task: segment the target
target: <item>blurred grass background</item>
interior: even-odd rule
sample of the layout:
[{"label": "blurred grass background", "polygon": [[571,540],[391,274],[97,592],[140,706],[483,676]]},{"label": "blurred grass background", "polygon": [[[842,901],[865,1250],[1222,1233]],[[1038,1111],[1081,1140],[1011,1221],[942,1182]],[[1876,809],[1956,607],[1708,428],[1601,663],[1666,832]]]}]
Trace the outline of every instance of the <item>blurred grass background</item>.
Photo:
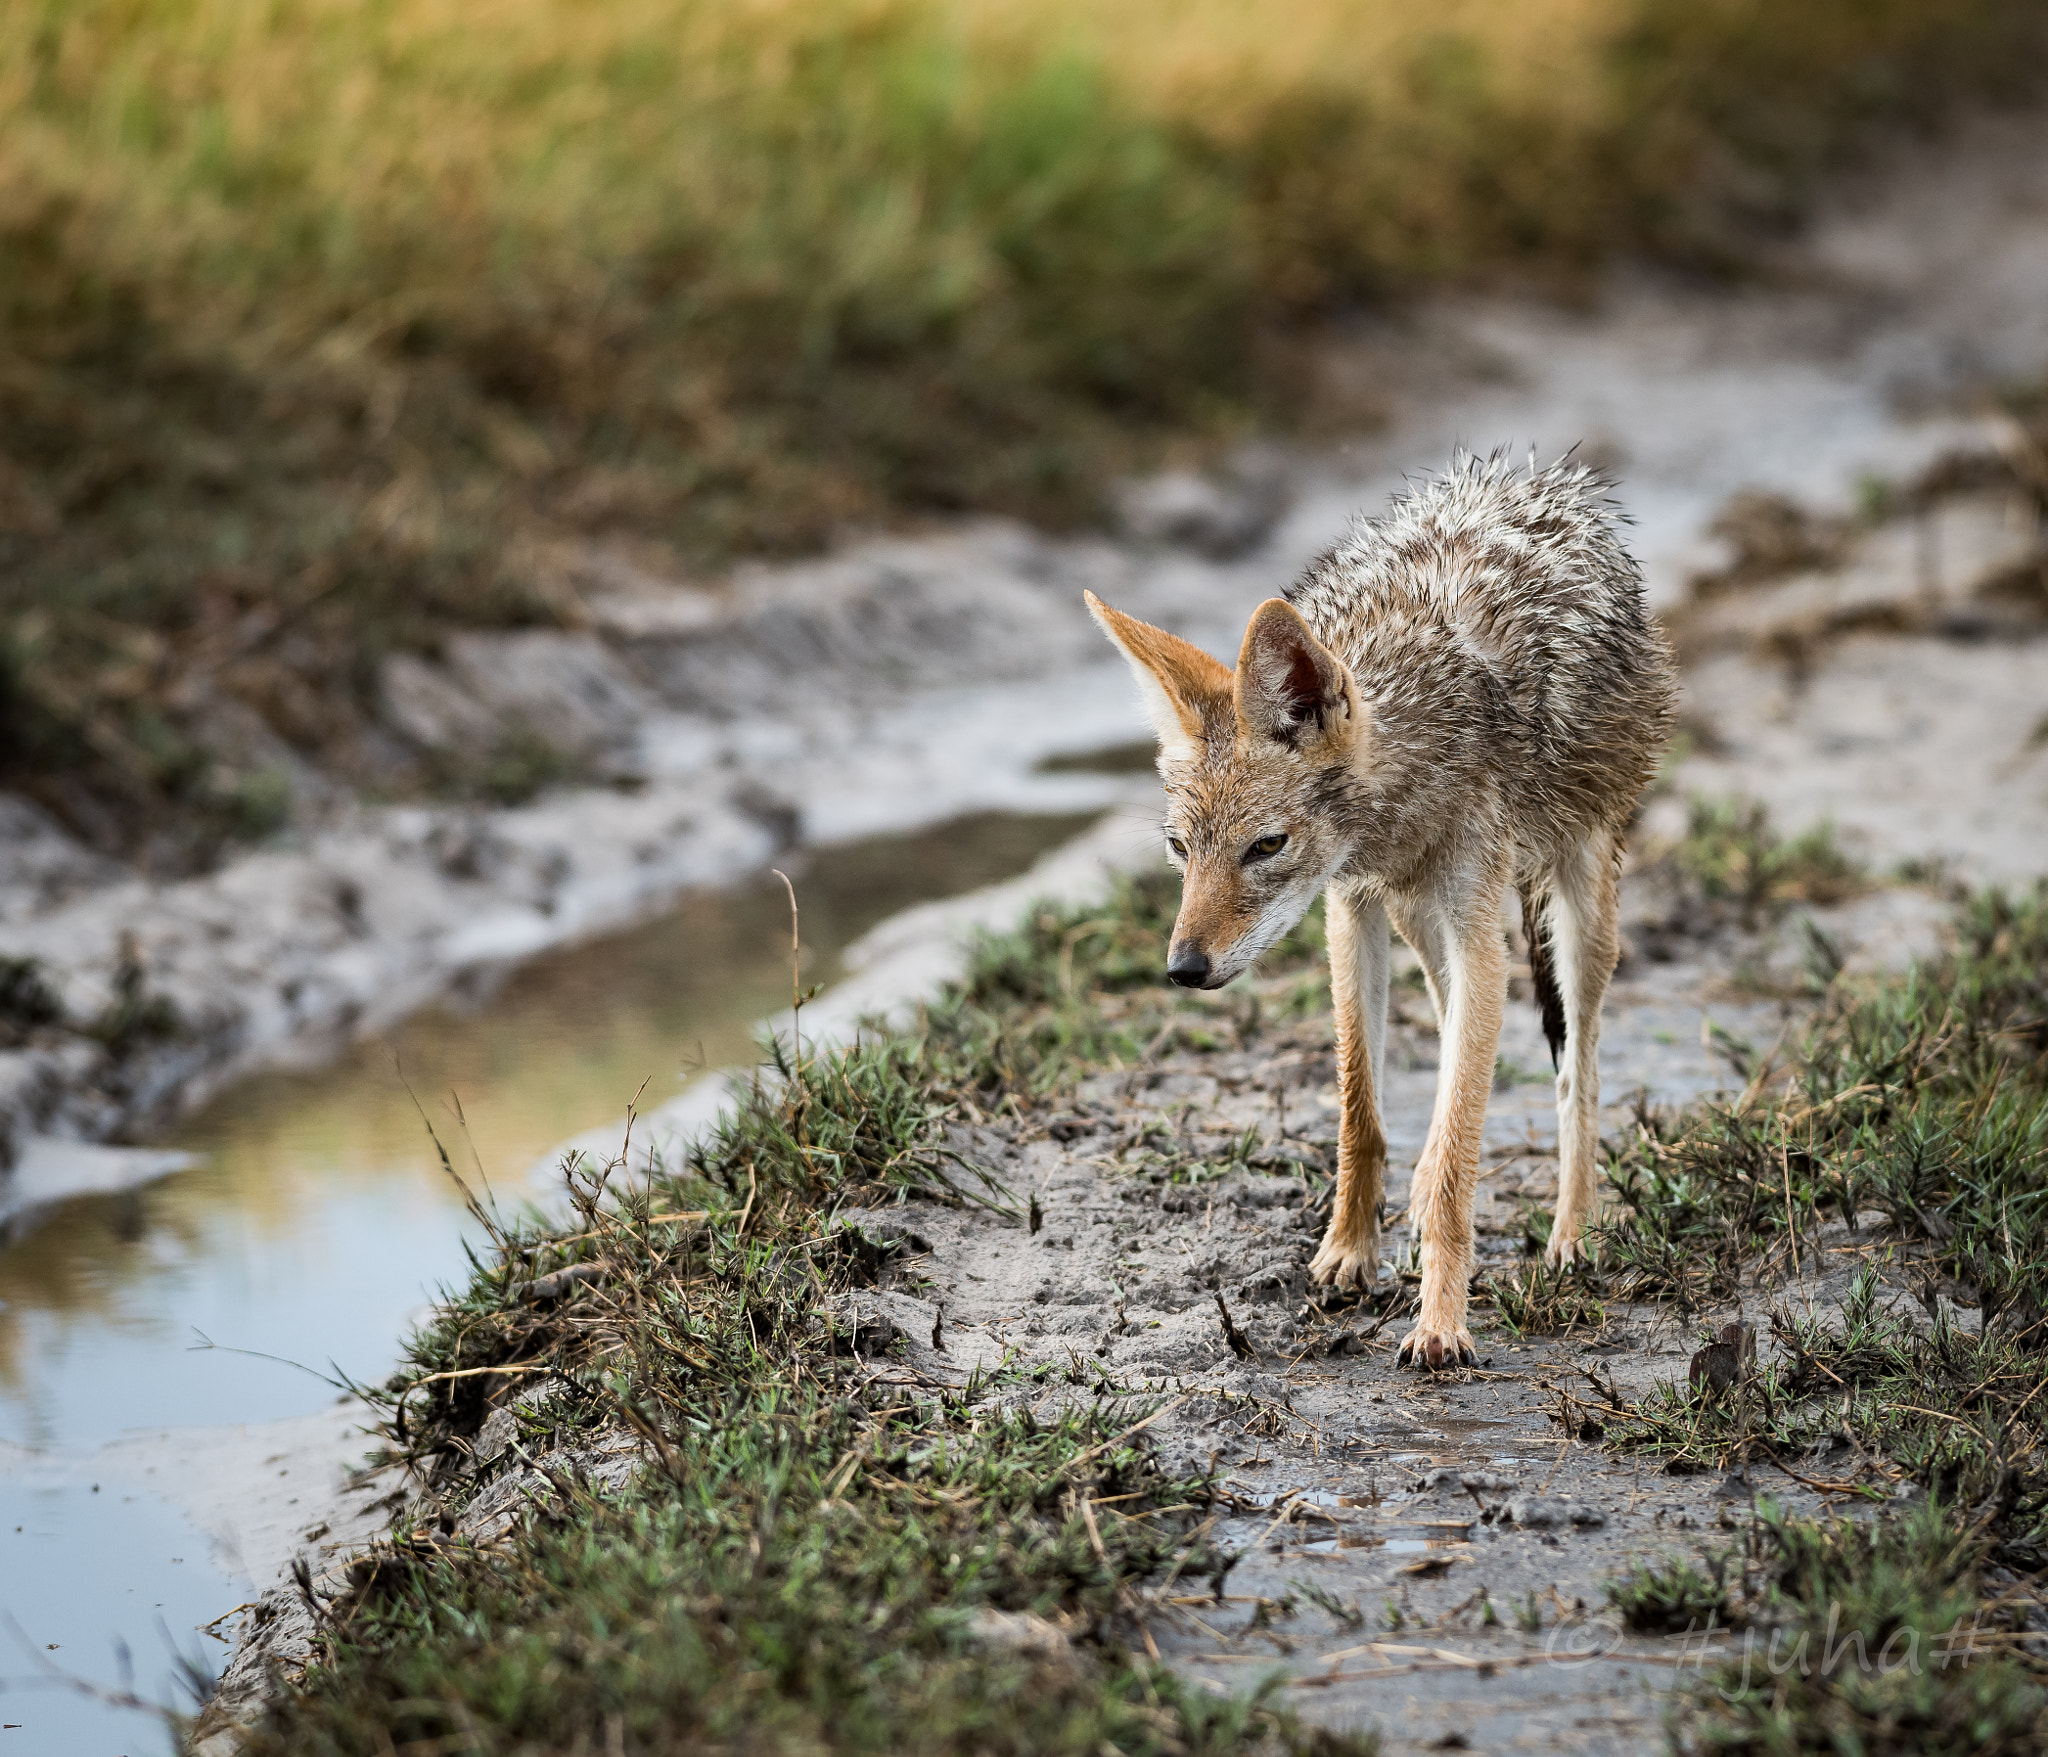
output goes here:
[{"label": "blurred grass background", "polygon": [[594,534],[664,544],[682,565],[813,547],[850,522],[978,507],[1058,525],[1091,518],[1115,473],[1297,412],[1306,337],[1332,315],[1440,281],[1506,273],[1569,281],[1621,250],[1720,273],[1800,218],[1817,178],[1876,135],[1936,121],[1959,102],[2021,97],[2048,60],[2040,0],[1307,0],[1280,9],[1198,0],[222,0],[17,0],[0,14],[0,775],[109,844],[178,831],[188,855],[274,825],[288,798],[271,776],[238,772],[218,729],[243,714],[331,764],[365,745],[384,653],[428,649],[447,627],[573,621],[572,548]]}]

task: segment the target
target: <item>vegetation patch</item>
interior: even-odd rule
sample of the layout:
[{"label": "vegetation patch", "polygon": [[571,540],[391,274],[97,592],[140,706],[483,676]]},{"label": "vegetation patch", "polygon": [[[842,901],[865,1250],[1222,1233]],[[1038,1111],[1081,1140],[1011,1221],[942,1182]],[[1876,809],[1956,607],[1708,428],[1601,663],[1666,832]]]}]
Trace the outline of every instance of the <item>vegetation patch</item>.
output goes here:
[{"label": "vegetation patch", "polygon": [[[1138,980],[1134,943],[1099,913],[1046,911],[1015,936],[986,945],[968,981],[929,1012],[920,1031],[813,1054],[790,1043],[683,1166],[613,1188],[617,1164],[572,1167],[573,1223],[553,1232],[497,1226],[472,1278],[410,1342],[408,1365],[379,1392],[390,1447],[426,1473],[431,1492],[320,1606],[316,1658],[252,1735],[255,1753],[386,1753],[397,1750],[1121,1753],[1180,1757],[1366,1751],[1370,1743],[1303,1730],[1260,1697],[1217,1699],[1147,1659],[1136,1583],[1156,1574],[1221,1587],[1234,1559],[1211,1542],[1212,1482],[1163,1465],[1146,1434],[1156,1410],[1103,1373],[1045,1366],[936,1377],[912,1363],[900,1325],[907,1309],[934,1312],[918,1358],[945,1351],[941,1312],[915,1305],[908,1243],[886,1218],[901,1198],[1004,1202],[955,1145],[958,1128],[999,1108],[1026,1113],[1081,1043],[1068,1015]],[[1150,880],[1118,899],[1128,920],[1166,901]],[[1095,1053],[1139,1052],[1136,1031],[1088,1039]]]},{"label": "vegetation patch", "polygon": [[1871,886],[1863,865],[1841,847],[1831,824],[1823,821],[1790,838],[1777,834],[1764,806],[1757,801],[1697,798],[1691,802],[1687,832],[1669,855],[1676,867],[1708,900],[1735,905],[1745,926],[1752,927],[1797,903],[1829,905],[1847,901]]},{"label": "vegetation patch", "polygon": [[23,956],[0,956],[0,1045],[15,1046],[38,1030],[62,1023],[66,1015],[62,1001],[37,959]]},{"label": "vegetation patch", "polygon": [[[1747,1621],[1768,1636],[1770,1665],[1752,1634],[1735,1662],[1690,1693],[1677,1737],[1685,1752],[2033,1750],[2045,1734],[2040,1628],[2048,1605],[2048,1321],[2039,1290],[2048,1283],[2048,1029],[2048,885],[2018,896],[1987,892],[1962,907],[1948,957],[1876,985],[1835,984],[1789,1073],[1760,1069],[1740,1099],[1667,1119],[1645,1114],[1610,1168],[1619,1207],[1598,1238],[1609,1291],[1695,1310],[1770,1303],[1770,1359],[1739,1321],[1707,1334],[1686,1384],[1666,1383],[1633,1402],[1595,1377],[1591,1398],[1563,1393],[1560,1416],[1577,1433],[1662,1458],[1668,1470],[1777,1470],[1813,1489],[1871,1503],[1907,1499],[1910,1513],[1831,1525],[1762,1513],[1732,1576],[1725,1556],[1709,1578],[1687,1562],[1637,1572],[1610,1594],[1632,1627]],[[1824,1644],[1837,1654],[1854,1637],[1853,1660],[1820,1664]]]},{"label": "vegetation patch", "polygon": [[1539,1262],[1525,1265],[1506,1276],[1488,1276],[1483,1289],[1504,1324],[1518,1335],[1567,1335],[1575,1332],[1600,1330],[1606,1323],[1605,1307],[1586,1276],[1569,1267],[1558,1267]]},{"label": "vegetation patch", "polygon": [[1569,279],[1617,248],[1724,272],[1803,213],[1817,177],[1877,128],[1932,121],[1960,100],[2038,88],[2043,20],[2029,0],[1715,0],[1466,0],[1428,13],[1331,3],[1296,6],[1283,33],[1238,4],[986,7],[953,0],[499,5],[487,30],[432,0],[250,10],[232,0],[10,7],[0,22],[0,383],[9,409],[0,455],[0,784],[34,792],[102,843],[152,841],[189,859],[279,822],[293,751],[358,784],[524,789],[536,768],[516,751],[472,779],[397,760],[377,728],[380,661],[474,626],[577,625],[589,541],[645,545],[683,565],[817,546],[851,521],[983,507],[1063,524],[1099,513],[1104,486],[1136,464],[1237,434],[1261,411],[1310,424],[1369,413],[1316,406],[1315,321],[1407,288],[1507,269]]},{"label": "vegetation patch", "polygon": [[1670,1557],[1637,1566],[1607,1586],[1607,1600],[1621,1615],[1625,1627],[1640,1634],[1680,1634],[1729,1627],[1737,1621],[1726,1580],[1727,1553],[1707,1559],[1704,1567],[1684,1557]]},{"label": "vegetation patch", "polygon": [[1936,1501],[1899,1518],[1880,1522],[1795,1520],[1765,1505],[1732,1562],[1738,1580],[1732,1614],[1750,1623],[1732,1658],[1691,1693],[1674,1741],[1680,1753],[1866,1753],[1876,1757],[2034,1752],[2048,1736],[2048,1695],[2038,1657],[2027,1652],[2026,1611],[2011,1592],[1986,1592],[1984,1529]]}]

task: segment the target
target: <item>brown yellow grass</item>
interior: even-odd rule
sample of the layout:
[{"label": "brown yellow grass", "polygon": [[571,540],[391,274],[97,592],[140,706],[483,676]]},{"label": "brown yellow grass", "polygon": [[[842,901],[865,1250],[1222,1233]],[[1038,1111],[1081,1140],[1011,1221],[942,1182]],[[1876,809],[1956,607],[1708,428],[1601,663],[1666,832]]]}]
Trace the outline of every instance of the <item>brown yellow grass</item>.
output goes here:
[{"label": "brown yellow grass", "polygon": [[1439,279],[1504,269],[1573,274],[1619,247],[1727,267],[1763,227],[1795,219],[1812,178],[1875,125],[1933,116],[1960,96],[2020,89],[2041,64],[2042,8],[2011,0],[1444,0],[1436,6],[1159,0],[27,0],[0,13],[0,785],[29,786],[110,841],[164,834],[187,855],[289,809],[272,740],[387,788],[462,784],[369,738],[382,652],[430,646],[450,624],[574,618],[573,551],[593,535],[665,544],[685,562],[816,545],[845,522],[976,506],[1057,522],[1089,516],[1103,481],[1166,444],[1288,414],[1290,349],[1266,344],[1336,309]]}]

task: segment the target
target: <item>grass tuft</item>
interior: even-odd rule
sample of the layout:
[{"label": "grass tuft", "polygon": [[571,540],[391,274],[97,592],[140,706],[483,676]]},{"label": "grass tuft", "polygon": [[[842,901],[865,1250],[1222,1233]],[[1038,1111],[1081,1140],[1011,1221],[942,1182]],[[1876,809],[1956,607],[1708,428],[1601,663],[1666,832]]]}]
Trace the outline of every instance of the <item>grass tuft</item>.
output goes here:
[{"label": "grass tuft", "polygon": [[[1681,1753],[1897,1753],[2036,1750],[2048,1736],[2047,1671],[2029,1629],[2048,1559],[2048,1318],[2038,1290],[2048,1281],[2048,1032],[2048,885],[2020,895],[1986,892],[1962,906],[1947,956],[1877,984],[1832,983],[1788,1074],[1759,1070],[1741,1098],[1674,1119],[1644,1115],[1611,1169],[1621,1206],[1601,1235],[1601,1260],[1614,1290],[1691,1310],[1770,1300],[1774,1357],[1717,1385],[1664,1383],[1631,1403],[1607,1386],[1598,1403],[1564,1395],[1561,1415],[1572,1429],[1663,1458],[1669,1470],[1777,1469],[1813,1490],[1911,1506],[1895,1516],[1830,1524],[1763,1510],[1738,1559],[1718,1558],[1711,1579],[1685,1561],[1637,1571],[1609,1594],[1634,1627],[1749,1626],[1738,1653],[1686,1696],[1672,1734]],[[1785,1301],[1787,1281],[1817,1278]]]},{"label": "grass tuft", "polygon": [[1605,1584],[1606,1596],[1630,1631],[1656,1635],[1690,1633],[1731,1627],[1738,1621],[1725,1583],[1726,1556],[1711,1560],[1706,1568],[1679,1556],[1635,1565],[1629,1573]]},{"label": "grass tuft", "polygon": [[1758,802],[1696,798],[1691,805],[1687,832],[1670,856],[1682,874],[1694,882],[1707,898],[1736,905],[1746,925],[1752,926],[1796,903],[1828,905],[1845,901],[1870,888],[1864,867],[1841,848],[1831,824],[1823,821],[1788,839],[1780,837],[1771,826],[1766,808]]},{"label": "grass tuft", "polygon": [[1883,1523],[1800,1521],[1764,1505],[1747,1539],[1741,1566],[1753,1628],[1731,1659],[1690,1692],[1673,1742],[1688,1757],[1709,1753],[1788,1754],[1858,1752],[1874,1757],[1940,1757],[2037,1751],[2048,1734],[2048,1695],[2037,1671],[2013,1645],[2010,1614],[1985,1608],[1982,1540],[1934,1501]]},{"label": "grass tuft", "polygon": [[[736,1749],[766,1753],[1049,1753],[1056,1757],[1345,1757],[1372,1742],[1302,1729],[1261,1695],[1220,1701],[1132,1653],[1138,1581],[1163,1570],[1220,1588],[1234,1558],[1209,1541],[1210,1480],[1163,1463],[1145,1432],[1156,1407],[1104,1374],[1067,1387],[1051,1367],[932,1377],[874,1303],[909,1292],[892,1234],[862,1232],[863,1212],[883,1202],[998,1197],[956,1142],[987,1100],[1027,1108],[1053,1069],[1072,1070],[1083,1044],[1073,1019],[1099,992],[1143,993],[1138,933],[1171,896],[1149,880],[1120,893],[1117,916],[1051,910],[980,952],[969,978],[909,1033],[871,1033],[846,1050],[802,1055],[788,1044],[684,1163],[631,1184],[586,1157],[567,1167],[574,1222],[553,1231],[493,1224],[493,1246],[409,1345],[407,1365],[382,1389],[389,1446],[424,1473],[430,1489],[321,1602],[317,1658],[242,1748],[325,1757],[445,1744],[546,1753]],[[1110,1055],[1133,1039],[1107,1030],[1086,1044]]]},{"label": "grass tuft", "polygon": [[62,1001],[37,959],[27,956],[0,956],[0,1044],[12,1045],[43,1028],[61,1023],[66,1016]]},{"label": "grass tuft", "polygon": [[1598,1330],[1606,1324],[1606,1311],[1586,1272],[1538,1263],[1523,1265],[1508,1275],[1487,1276],[1484,1290],[1504,1323],[1517,1335],[1551,1335]]}]

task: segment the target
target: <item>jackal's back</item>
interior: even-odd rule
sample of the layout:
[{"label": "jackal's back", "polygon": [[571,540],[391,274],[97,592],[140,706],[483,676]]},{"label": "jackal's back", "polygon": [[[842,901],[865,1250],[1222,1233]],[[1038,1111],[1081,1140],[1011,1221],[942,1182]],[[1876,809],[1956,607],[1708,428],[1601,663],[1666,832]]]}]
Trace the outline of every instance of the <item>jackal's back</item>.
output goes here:
[{"label": "jackal's back", "polygon": [[1350,664],[1384,737],[1406,746],[1417,764],[1456,769],[1482,763],[1500,783],[1519,840],[1533,851],[1601,826],[1620,827],[1653,773],[1668,734],[1675,694],[1670,654],[1645,605],[1640,569],[1619,538],[1620,514],[1595,471],[1568,463],[1518,470],[1497,454],[1488,460],[1461,454],[1441,476],[1397,499],[1382,517],[1359,519],[1345,539],[1312,564],[1287,595],[1318,635]]}]

